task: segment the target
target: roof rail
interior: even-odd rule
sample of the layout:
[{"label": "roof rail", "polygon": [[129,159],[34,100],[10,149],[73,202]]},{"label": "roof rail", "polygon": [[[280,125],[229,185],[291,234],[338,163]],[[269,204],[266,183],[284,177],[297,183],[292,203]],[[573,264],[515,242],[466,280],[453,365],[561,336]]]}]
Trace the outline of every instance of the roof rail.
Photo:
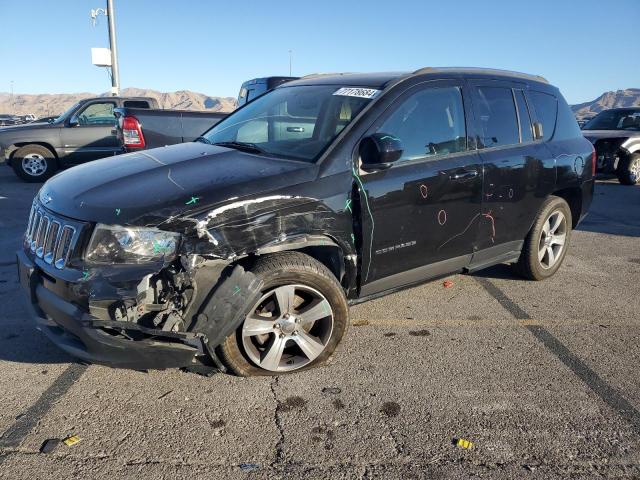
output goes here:
[{"label": "roof rail", "polygon": [[347,75],[352,73],[354,72],[321,72],[317,73],[314,73],[305,75],[301,77],[301,79],[305,79],[313,77],[331,76],[336,75]]},{"label": "roof rail", "polygon": [[425,67],[411,72],[415,75],[429,73],[459,73],[478,74],[501,75],[536,81],[548,84],[549,83],[547,79],[539,75],[533,75],[520,72],[498,69],[471,67]]}]

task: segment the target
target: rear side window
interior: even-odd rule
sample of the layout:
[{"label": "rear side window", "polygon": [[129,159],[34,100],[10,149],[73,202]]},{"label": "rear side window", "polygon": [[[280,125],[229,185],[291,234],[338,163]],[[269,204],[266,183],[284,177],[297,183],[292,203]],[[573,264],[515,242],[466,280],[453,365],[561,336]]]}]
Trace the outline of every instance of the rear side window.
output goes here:
[{"label": "rear side window", "polygon": [[377,132],[395,136],[401,140],[403,147],[403,152],[399,161],[405,161],[451,154],[466,150],[466,136],[464,110],[460,89],[456,87],[443,87],[420,90],[404,100],[400,105],[383,123]]},{"label": "rear side window", "polygon": [[558,111],[556,127],[554,136],[554,140],[559,140],[570,139],[582,136],[582,132],[579,127],[576,119],[565,99],[560,95],[558,99]]},{"label": "rear side window", "polygon": [[558,111],[558,103],[555,97],[549,94],[535,91],[531,91],[530,94],[538,121],[542,124],[543,134],[543,140],[546,141],[550,139],[553,135],[555,128],[557,109]]},{"label": "rear side window", "polygon": [[146,101],[138,101],[130,100],[124,102],[124,107],[133,108],[143,108],[147,109],[150,108],[148,102]]},{"label": "rear side window", "polygon": [[523,90],[514,90],[514,93],[518,112],[518,116],[520,128],[520,135],[522,143],[533,141],[533,134],[531,120]]},{"label": "rear side window", "polygon": [[515,144],[519,144],[519,132],[518,121],[511,88],[497,87],[483,87],[477,87],[477,92],[479,100],[477,107],[482,130],[482,145],[487,148]]}]

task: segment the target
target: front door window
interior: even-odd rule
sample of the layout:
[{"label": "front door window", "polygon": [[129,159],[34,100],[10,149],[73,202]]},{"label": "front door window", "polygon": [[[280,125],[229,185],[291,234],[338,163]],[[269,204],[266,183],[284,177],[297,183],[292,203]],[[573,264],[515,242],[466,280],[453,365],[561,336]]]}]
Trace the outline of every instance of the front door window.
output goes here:
[{"label": "front door window", "polygon": [[113,111],[115,106],[113,102],[107,102],[103,103],[92,103],[79,113],[76,118],[79,125],[83,126],[102,125],[102,126],[109,125],[115,125],[115,116]]}]

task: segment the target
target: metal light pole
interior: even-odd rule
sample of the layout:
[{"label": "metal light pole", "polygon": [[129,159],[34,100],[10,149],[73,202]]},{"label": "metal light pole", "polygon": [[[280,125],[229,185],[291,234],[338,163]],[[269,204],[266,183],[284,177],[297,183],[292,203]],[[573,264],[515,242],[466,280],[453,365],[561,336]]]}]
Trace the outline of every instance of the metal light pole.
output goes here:
[{"label": "metal light pole", "polygon": [[117,53],[115,19],[115,12],[113,0],[107,0],[107,10],[111,56],[111,67],[112,95],[115,96],[119,95],[120,83],[118,61]]}]

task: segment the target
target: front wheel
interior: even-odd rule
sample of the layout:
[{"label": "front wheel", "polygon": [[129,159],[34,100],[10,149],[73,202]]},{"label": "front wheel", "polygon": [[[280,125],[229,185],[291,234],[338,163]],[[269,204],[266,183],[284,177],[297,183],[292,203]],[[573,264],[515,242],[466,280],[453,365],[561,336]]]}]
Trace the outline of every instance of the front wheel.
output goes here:
[{"label": "front wheel", "polygon": [[640,154],[632,154],[620,160],[617,170],[617,176],[621,184],[626,185],[634,185],[640,181]]},{"label": "front wheel", "polygon": [[343,289],[333,274],[323,265],[307,255],[297,252],[284,252],[259,259],[250,271],[264,281],[261,298],[253,305],[244,321],[234,333],[227,337],[219,348],[221,358],[231,371],[240,376],[275,375],[298,371],[322,364],[332,355],[348,327],[348,305]]},{"label": "front wheel", "polygon": [[519,260],[515,265],[515,271],[526,279],[539,281],[551,277],[560,267],[566,254],[570,239],[572,224],[572,217],[570,208],[566,201],[560,197],[552,196],[542,205],[535,222],[525,240]]},{"label": "front wheel", "polygon": [[30,182],[44,182],[54,174],[57,169],[57,163],[54,154],[47,148],[40,145],[31,144],[21,147],[15,153],[12,158],[12,165],[16,175],[25,181]]}]

